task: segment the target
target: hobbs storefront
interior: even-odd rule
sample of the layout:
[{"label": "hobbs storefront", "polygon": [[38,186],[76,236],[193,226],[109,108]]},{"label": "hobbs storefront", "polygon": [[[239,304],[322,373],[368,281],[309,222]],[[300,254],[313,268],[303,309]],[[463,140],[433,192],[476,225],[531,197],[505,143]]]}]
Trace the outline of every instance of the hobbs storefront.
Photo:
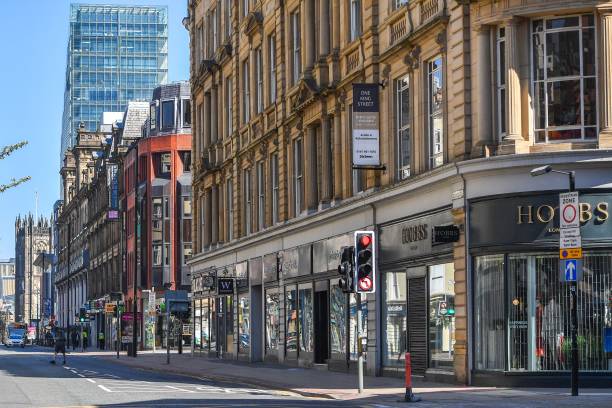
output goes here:
[{"label": "hobbs storefront", "polygon": [[459,229],[453,225],[453,220],[450,210],[445,209],[379,226],[379,267],[381,282],[379,289],[382,293],[382,374],[404,376],[405,351],[410,350],[413,374],[431,377],[453,375],[455,332],[453,242],[459,238]]},{"label": "hobbs storefront", "polygon": [[[569,285],[559,281],[559,262],[558,193],[536,195],[499,196],[476,200],[470,202],[470,249],[472,257],[473,285],[472,319],[473,343],[473,384],[515,384],[558,383],[558,376],[567,376],[571,366],[571,343],[569,337]],[[580,193],[581,234],[584,251],[584,276],[578,287],[578,347],[582,384],[608,384],[612,375],[612,220],[610,214],[612,199],[612,192]]]}]

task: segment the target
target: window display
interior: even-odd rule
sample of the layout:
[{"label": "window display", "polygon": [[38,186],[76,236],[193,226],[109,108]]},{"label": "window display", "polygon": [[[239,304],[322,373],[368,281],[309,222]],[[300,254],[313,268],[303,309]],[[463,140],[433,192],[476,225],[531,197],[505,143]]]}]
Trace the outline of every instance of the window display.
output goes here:
[{"label": "window display", "polygon": [[448,369],[452,370],[454,361],[455,323],[454,296],[454,263],[443,264],[429,266],[429,326],[428,330],[430,359],[429,364],[429,368]]},{"label": "window display", "polygon": [[298,348],[298,318],[297,291],[295,287],[287,287],[285,293],[286,317],[286,343],[285,347],[287,352],[295,352]]},{"label": "window display", "polygon": [[314,348],[313,317],[313,293],[312,284],[300,285],[299,292],[299,347],[301,352],[312,352]]},{"label": "window display", "polygon": [[404,367],[405,361],[405,353],[407,348],[406,315],[406,272],[388,272],[383,275],[384,295],[383,306],[383,322],[385,333],[382,340],[383,354],[383,366],[389,366]]},{"label": "window display", "polygon": [[266,332],[266,353],[269,350],[277,350],[278,348],[280,336],[280,297],[277,290],[266,291],[266,318],[265,322]]},{"label": "window display", "polygon": [[359,335],[357,331],[357,303],[355,294],[351,294],[349,298],[350,300],[350,322],[349,333],[350,337],[349,350],[351,360],[357,360],[358,356],[358,341],[359,337],[367,337],[367,318],[368,314],[367,303],[367,294],[361,294],[361,303],[362,319],[361,326],[362,330]]},{"label": "window display", "polygon": [[238,304],[238,316],[239,338],[239,353],[244,353],[248,354],[250,350],[250,304],[249,293],[239,295]]},{"label": "window display", "polygon": [[346,295],[338,285],[336,279],[336,283],[331,285],[330,294],[330,322],[331,352],[333,357],[338,358],[346,358],[346,305],[347,299]]}]

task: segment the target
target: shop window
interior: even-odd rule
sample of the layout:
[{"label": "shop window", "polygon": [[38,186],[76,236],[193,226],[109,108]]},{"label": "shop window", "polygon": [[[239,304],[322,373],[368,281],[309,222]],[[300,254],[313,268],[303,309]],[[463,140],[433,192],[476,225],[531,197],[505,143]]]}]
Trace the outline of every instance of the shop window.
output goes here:
[{"label": "shop window", "polygon": [[368,312],[367,301],[367,294],[361,294],[361,332],[358,332],[357,309],[357,299],[355,294],[350,294],[349,301],[349,309],[350,313],[349,324],[349,337],[350,335],[349,351],[351,360],[357,360],[358,356],[358,342],[360,337],[367,337],[367,328],[368,330],[367,321]]},{"label": "shop window", "polygon": [[201,348],[205,350],[210,350],[210,315],[209,300],[207,299],[202,300],[201,325]]},{"label": "shop window", "polygon": [[[530,255],[526,254],[508,255],[508,294],[507,298],[508,318],[508,366],[510,371],[566,371],[571,369],[571,346],[569,312],[570,308],[570,298],[569,285],[559,281],[559,263],[557,254]],[[577,300],[579,321],[578,332],[579,370],[584,371],[610,371],[609,361],[605,351],[605,334],[611,331],[612,324],[610,304],[612,254],[606,253],[585,253],[583,260],[583,279],[578,283]]]},{"label": "shop window", "polygon": [[286,320],[285,348],[287,352],[296,352],[298,348],[298,306],[297,291],[295,287],[291,288],[288,287],[285,292]]},{"label": "shop window", "polygon": [[411,142],[410,138],[409,87],[409,75],[395,81],[396,119],[396,138],[397,148],[398,180],[402,180],[410,176],[410,158]]},{"label": "shop window", "polygon": [[442,58],[439,56],[428,62],[427,66],[428,72],[428,110],[429,156],[430,168],[434,168],[443,164],[443,145],[444,141],[443,118],[443,85],[442,62]]},{"label": "shop window", "polygon": [[331,285],[330,294],[330,328],[331,348],[332,358],[342,359],[346,359],[346,326],[347,322],[346,315],[346,310],[347,296],[338,285],[336,279],[336,283]]},{"label": "shop window", "polygon": [[212,296],[209,300],[209,311],[208,324],[207,326],[209,334],[209,350],[214,351],[218,351],[217,336],[217,322],[218,318],[217,307],[217,299]]},{"label": "shop window", "polygon": [[383,282],[384,288],[383,297],[383,318],[384,332],[382,344],[383,350],[383,365],[389,367],[404,367],[405,361],[405,353],[407,350],[406,310],[406,272],[390,272],[383,274]]},{"label": "shop window", "polygon": [[505,318],[503,301],[504,295],[504,257],[500,255],[475,257],[475,274],[474,314],[475,340],[475,363],[476,369],[487,370],[504,370],[504,330]]},{"label": "shop window", "polygon": [[304,285],[300,285],[298,293],[299,297],[299,311],[298,315],[299,319],[299,348],[300,352],[314,352],[313,312],[313,289],[311,284]]},{"label": "shop window", "polygon": [[278,349],[280,337],[280,296],[278,290],[266,291],[266,332],[266,352]]},{"label": "shop window", "polygon": [[202,305],[202,301],[203,300],[199,299],[194,301],[194,341],[194,345],[196,349],[202,349],[202,311],[203,313]]},{"label": "shop window", "polygon": [[243,353],[248,354],[250,350],[250,304],[249,293],[240,294],[238,300],[238,316],[239,338],[239,353]]},{"label": "shop window", "polygon": [[592,140],[597,138],[597,105],[596,46],[594,15],[589,15],[537,19],[532,22],[533,105],[534,111],[535,140],[540,143],[573,140]]},{"label": "shop window", "polygon": [[429,267],[429,317],[428,321],[429,355],[429,367],[434,368],[452,370],[454,358],[455,328],[454,289],[454,263],[434,265]]}]

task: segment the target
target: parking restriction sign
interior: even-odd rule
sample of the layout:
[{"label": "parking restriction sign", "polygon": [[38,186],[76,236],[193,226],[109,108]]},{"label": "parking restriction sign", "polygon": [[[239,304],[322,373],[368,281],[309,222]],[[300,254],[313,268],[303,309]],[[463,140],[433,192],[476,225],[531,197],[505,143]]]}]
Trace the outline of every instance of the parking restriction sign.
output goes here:
[{"label": "parking restriction sign", "polygon": [[559,193],[560,225],[560,229],[575,228],[580,228],[579,205],[579,199],[578,192]]}]

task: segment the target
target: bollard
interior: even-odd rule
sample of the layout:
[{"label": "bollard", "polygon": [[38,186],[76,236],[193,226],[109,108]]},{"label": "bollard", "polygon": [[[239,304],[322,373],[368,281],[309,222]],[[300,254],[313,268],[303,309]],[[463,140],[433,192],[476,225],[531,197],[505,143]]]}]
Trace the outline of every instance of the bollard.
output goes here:
[{"label": "bollard", "polygon": [[405,356],[405,391],[404,402],[419,402],[421,399],[413,394],[412,390],[411,367],[411,360],[410,353],[406,351]]}]

